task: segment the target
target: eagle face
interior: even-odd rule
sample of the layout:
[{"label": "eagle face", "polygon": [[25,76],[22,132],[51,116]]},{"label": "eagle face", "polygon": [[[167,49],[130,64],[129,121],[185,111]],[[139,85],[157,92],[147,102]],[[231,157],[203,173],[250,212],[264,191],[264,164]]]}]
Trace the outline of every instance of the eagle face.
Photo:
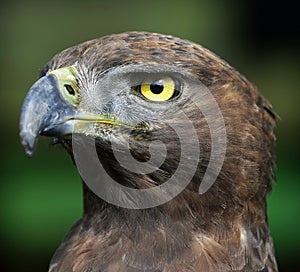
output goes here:
[{"label": "eagle face", "polygon": [[66,239],[54,256],[49,271],[277,271],[272,242],[266,218],[266,195],[271,189],[275,161],[272,149],[275,138],[273,132],[276,117],[269,103],[260,95],[252,84],[220,58],[197,44],[166,35],[140,32],[130,32],[100,38],[67,49],[58,54],[44,67],[40,79],[32,86],[25,99],[21,113],[20,136],[27,155],[33,156],[39,135],[53,137],[64,146],[71,156],[84,182],[84,217],[74,225]]}]

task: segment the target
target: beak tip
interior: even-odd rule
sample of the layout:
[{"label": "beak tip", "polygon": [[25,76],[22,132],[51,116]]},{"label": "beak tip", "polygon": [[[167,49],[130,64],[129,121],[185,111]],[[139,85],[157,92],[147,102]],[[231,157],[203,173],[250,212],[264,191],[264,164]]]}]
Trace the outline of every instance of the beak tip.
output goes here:
[{"label": "beak tip", "polygon": [[28,150],[25,150],[25,152],[26,156],[30,158],[33,157],[34,151],[30,150],[26,149]]},{"label": "beak tip", "polygon": [[22,145],[25,150],[25,154],[29,157],[32,157],[35,151],[36,146],[37,142],[37,137],[24,132],[22,132],[20,133],[21,143]]}]

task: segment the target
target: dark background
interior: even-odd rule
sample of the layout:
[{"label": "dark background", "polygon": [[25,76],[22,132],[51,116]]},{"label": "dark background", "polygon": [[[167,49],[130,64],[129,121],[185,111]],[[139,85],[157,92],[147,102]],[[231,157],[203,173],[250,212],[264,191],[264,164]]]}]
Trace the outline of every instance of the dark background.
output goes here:
[{"label": "dark background", "polygon": [[275,244],[280,271],[295,271],[300,255],[297,249],[300,243],[299,197],[300,187],[299,154],[300,118],[298,113],[300,93],[298,83],[300,78],[299,69],[299,18],[296,17],[298,8],[289,1],[260,1],[256,0],[242,1],[191,0],[181,1],[168,0],[162,1],[123,1],[119,0],[99,1],[53,1],[48,2],[36,1],[2,1],[0,5],[0,56],[1,62],[0,83],[1,170],[0,191],[0,224],[1,270],[10,271],[47,271],[48,263],[54,251],[73,222],[80,217],[82,208],[80,179],[68,156],[60,147],[50,147],[48,139],[41,139],[35,156],[31,159],[26,158],[19,142],[18,125],[20,108],[26,92],[37,78],[41,68],[53,55],[70,46],[103,35],[131,30],[143,30],[170,34],[192,40],[205,46],[221,56],[257,85],[262,94],[270,100],[281,119],[277,129],[278,180],[268,200],[269,220]]}]

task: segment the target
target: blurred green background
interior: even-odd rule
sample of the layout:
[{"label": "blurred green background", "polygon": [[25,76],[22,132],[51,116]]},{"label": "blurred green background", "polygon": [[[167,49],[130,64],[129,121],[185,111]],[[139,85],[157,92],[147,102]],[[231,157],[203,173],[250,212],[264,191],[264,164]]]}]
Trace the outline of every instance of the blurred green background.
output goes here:
[{"label": "blurred green background", "polygon": [[299,85],[299,36],[296,36],[297,27],[296,8],[291,1],[276,4],[271,1],[220,1],[212,0],[198,1],[194,0],[180,1],[123,1],[119,0],[99,1],[54,1],[45,2],[39,1],[2,1],[0,5],[0,42],[1,70],[0,108],[1,138],[0,225],[1,268],[7,271],[47,271],[49,261],[54,251],[73,222],[80,217],[82,208],[80,179],[67,154],[58,146],[50,146],[48,139],[41,139],[35,156],[31,159],[26,158],[19,142],[18,123],[21,104],[28,89],[38,77],[40,69],[53,55],[70,46],[103,35],[131,30],[141,30],[166,33],[192,40],[205,46],[221,56],[257,85],[263,95],[270,100],[281,119],[276,132],[278,140],[276,149],[278,158],[277,182],[268,200],[269,219],[275,244],[280,271],[295,271],[294,265],[298,263],[299,254],[297,248],[300,243],[299,196],[300,188],[299,155],[300,117],[298,112],[300,94]]}]

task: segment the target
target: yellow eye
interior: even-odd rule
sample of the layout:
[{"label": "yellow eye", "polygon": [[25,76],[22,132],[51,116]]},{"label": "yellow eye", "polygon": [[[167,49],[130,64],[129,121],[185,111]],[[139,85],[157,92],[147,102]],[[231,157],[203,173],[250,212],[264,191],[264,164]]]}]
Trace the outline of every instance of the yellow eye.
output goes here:
[{"label": "yellow eye", "polygon": [[166,101],[177,96],[179,93],[178,86],[176,86],[175,82],[172,78],[168,77],[162,79],[156,80],[150,83],[144,83],[138,87],[140,87],[140,89],[139,90],[141,94],[142,95],[149,100],[154,101]]}]

